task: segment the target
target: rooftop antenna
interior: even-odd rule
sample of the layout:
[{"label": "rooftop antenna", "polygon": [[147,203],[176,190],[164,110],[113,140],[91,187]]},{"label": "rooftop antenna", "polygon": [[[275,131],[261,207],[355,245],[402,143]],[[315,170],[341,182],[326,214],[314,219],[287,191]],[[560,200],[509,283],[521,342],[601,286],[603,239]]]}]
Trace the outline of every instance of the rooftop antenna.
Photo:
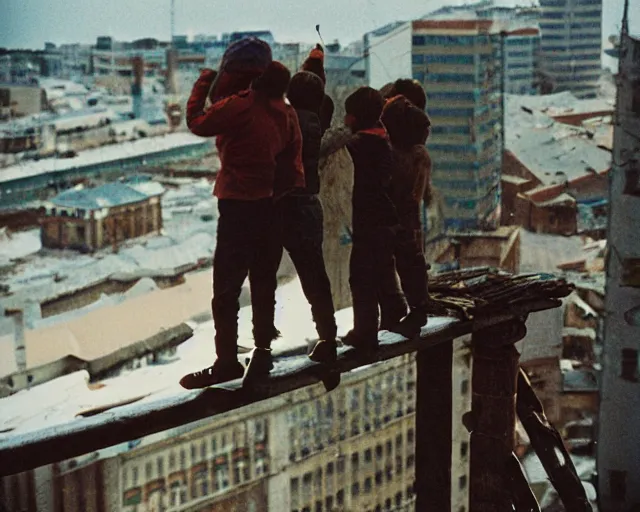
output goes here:
[{"label": "rooftop antenna", "polygon": [[629,30],[628,23],[629,0],[625,0],[624,6],[623,9],[622,30],[621,28],[622,35],[628,35]]},{"label": "rooftop antenna", "polygon": [[175,0],[171,0],[170,22],[171,39],[170,44],[172,48],[174,43],[175,29]]},{"label": "rooftop antenna", "polygon": [[318,34],[321,42],[324,47],[326,47],[326,45],[324,41],[320,32],[320,26],[318,23],[315,27],[316,31]]}]

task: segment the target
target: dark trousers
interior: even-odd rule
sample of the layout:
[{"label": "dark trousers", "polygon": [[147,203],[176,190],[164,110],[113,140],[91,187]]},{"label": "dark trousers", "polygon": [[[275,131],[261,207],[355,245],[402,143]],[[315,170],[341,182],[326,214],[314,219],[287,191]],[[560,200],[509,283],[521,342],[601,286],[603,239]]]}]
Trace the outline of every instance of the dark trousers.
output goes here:
[{"label": "dark trousers", "polygon": [[395,275],[391,279],[388,275],[380,284],[379,297],[382,315],[381,329],[389,329],[396,325],[405,315],[408,307],[419,312],[426,312],[428,301],[428,266],[425,259],[422,243],[422,231],[418,229],[411,229],[404,226],[398,230],[394,250],[395,266],[400,283]]},{"label": "dark trousers", "polygon": [[277,272],[278,264],[274,262],[275,258],[269,256],[274,247],[272,239],[273,235],[274,209],[272,198],[253,201],[222,199],[218,201],[219,216],[217,230],[217,240],[213,263],[213,287],[212,312],[216,332],[215,342],[218,359],[229,360],[237,360],[237,352],[239,297],[243,283],[248,275],[250,280],[253,315],[253,327],[255,339],[272,335],[275,301],[272,291],[277,285]]},{"label": "dark trousers", "polygon": [[[406,305],[400,306],[400,300],[405,301],[396,283],[396,275],[394,259],[397,232],[392,228],[373,228],[364,233],[354,233],[350,264],[350,284],[352,296],[354,321],[354,333],[358,338],[376,339],[379,326],[379,306],[382,306],[383,320],[398,308],[403,308],[404,312],[401,317],[406,313]],[[394,290],[398,291],[398,296],[391,296]]]},{"label": "dark trousers", "polygon": [[323,254],[323,211],[321,203],[316,195],[298,195],[290,194],[279,200],[276,205],[277,227],[281,242],[278,258],[279,263],[282,253],[282,248],[286,249],[296,269],[304,294],[311,307],[312,314],[319,337],[324,340],[334,340],[337,333],[330,282],[326,270]]}]

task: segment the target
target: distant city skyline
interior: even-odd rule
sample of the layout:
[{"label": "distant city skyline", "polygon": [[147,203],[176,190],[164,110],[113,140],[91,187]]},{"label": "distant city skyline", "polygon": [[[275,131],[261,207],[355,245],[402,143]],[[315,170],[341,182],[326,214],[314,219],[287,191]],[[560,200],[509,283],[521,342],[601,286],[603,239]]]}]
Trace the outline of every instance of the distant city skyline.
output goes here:
[{"label": "distant city skyline", "polygon": [[[338,0],[327,0],[320,2],[265,3],[260,0],[243,0],[241,9],[236,2],[213,2],[202,0],[176,0],[176,34],[193,36],[201,33],[214,35],[241,30],[272,30],[277,41],[315,42],[317,38],[314,28],[319,22],[324,40],[328,42],[337,39],[344,45],[359,39],[364,33],[396,20],[414,19],[445,5],[460,5],[468,2],[461,0],[405,0],[398,5],[378,0],[353,0],[349,2]],[[52,42],[58,45],[68,43],[94,43],[98,35],[110,35],[118,40],[132,40],[144,37],[153,37],[167,41],[170,36],[170,0],[112,0],[108,2],[91,0],[5,0],[0,21],[0,47],[42,49],[45,42]],[[603,41],[606,47],[608,37],[619,30],[624,0],[603,0]],[[640,33],[640,13],[631,8],[630,21],[633,31]],[[500,0],[500,3],[527,4],[526,0]],[[609,66],[614,60],[605,58],[602,63]]]}]

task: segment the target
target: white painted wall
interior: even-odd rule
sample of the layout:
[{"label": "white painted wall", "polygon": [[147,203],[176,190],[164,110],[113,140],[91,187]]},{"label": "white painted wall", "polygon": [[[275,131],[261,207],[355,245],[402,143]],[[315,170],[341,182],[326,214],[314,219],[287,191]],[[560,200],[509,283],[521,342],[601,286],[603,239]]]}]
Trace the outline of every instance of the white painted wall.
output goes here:
[{"label": "white painted wall", "polygon": [[369,86],[378,89],[388,83],[400,78],[412,78],[412,66],[411,62],[412,52],[412,24],[408,22],[381,36],[368,35],[369,42],[365,52],[367,56],[369,71]]}]

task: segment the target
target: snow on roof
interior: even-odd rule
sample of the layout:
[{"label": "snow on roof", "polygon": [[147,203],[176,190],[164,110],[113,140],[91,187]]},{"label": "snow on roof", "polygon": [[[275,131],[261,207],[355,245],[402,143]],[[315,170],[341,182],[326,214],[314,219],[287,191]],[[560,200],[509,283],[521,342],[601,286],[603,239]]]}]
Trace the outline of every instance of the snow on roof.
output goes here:
[{"label": "snow on roof", "polygon": [[597,318],[598,316],[597,312],[585,301],[581,298],[579,294],[574,291],[568,298],[568,301],[575,305],[582,310],[585,315],[590,316]]},{"label": "snow on roof", "polygon": [[73,158],[65,159],[49,158],[23,163],[0,169],[0,183],[36,176],[47,173],[57,173],[80,167],[117,161],[125,158],[138,157],[148,154],[188,146],[198,146],[211,143],[208,139],[201,138],[188,133],[174,133],[162,136],[143,138],[138,140],[121,143],[83,151]]},{"label": "snow on roof", "polygon": [[611,153],[597,147],[597,142],[589,138],[584,128],[571,126],[554,121],[549,110],[544,111],[555,105],[556,110],[559,106],[578,105],[582,100],[577,99],[567,92],[553,95],[533,96],[506,95],[506,116],[508,124],[505,131],[506,147],[545,185],[557,184],[583,176],[593,172],[603,172],[611,166]]},{"label": "snow on roof", "polygon": [[[215,358],[213,339],[214,333],[212,321],[195,327],[193,337],[178,346],[176,360],[167,364],[148,366],[123,373],[116,377],[102,381],[103,387],[96,389],[88,389],[88,374],[84,371],[75,372],[0,400],[0,440],[6,431],[13,435],[45,427],[73,421],[78,413],[85,408],[114,403],[120,400],[144,397],[141,401],[148,401],[163,396],[174,396],[187,392],[180,387],[178,381],[185,374],[211,364]],[[309,306],[302,292],[300,282],[296,279],[280,287],[276,293],[276,324],[283,336],[273,342],[274,354],[308,347],[308,340],[318,339]],[[170,319],[175,321],[179,315],[172,314],[170,309],[187,310],[181,301],[187,301],[191,304],[201,304],[205,309],[209,306],[210,282],[205,291],[198,292],[198,297],[191,298],[190,293],[180,292],[183,298],[171,297],[178,302],[164,299],[158,300],[153,315],[146,314],[149,303],[136,309],[138,317],[136,323],[145,317],[156,322],[166,312],[174,316]],[[239,345],[252,346],[251,306],[240,308],[239,317]],[[94,319],[93,328],[88,334],[100,337],[104,343],[112,345],[122,339],[123,329],[109,329],[107,334],[99,332],[104,326]],[[352,324],[352,309],[346,309],[336,313],[339,335],[344,335]],[[150,295],[169,291],[153,292],[142,297],[146,302]]]},{"label": "snow on roof", "polygon": [[64,208],[84,209],[89,210],[98,210],[104,208],[119,206],[146,200],[149,196],[128,185],[116,182],[113,182],[90,188],[86,188],[82,187],[69,189],[49,200],[53,205]]},{"label": "snow on roof", "polygon": [[146,181],[148,182],[129,183],[128,186],[133,189],[139,192],[148,196],[158,196],[164,194],[166,189],[161,185],[163,184],[153,181]]},{"label": "snow on roof", "polygon": [[560,235],[532,233],[526,230],[520,230],[520,244],[521,248],[520,255],[520,272],[545,272],[556,273],[558,262],[573,260],[584,257],[583,240],[580,236],[574,236],[568,237]]}]

